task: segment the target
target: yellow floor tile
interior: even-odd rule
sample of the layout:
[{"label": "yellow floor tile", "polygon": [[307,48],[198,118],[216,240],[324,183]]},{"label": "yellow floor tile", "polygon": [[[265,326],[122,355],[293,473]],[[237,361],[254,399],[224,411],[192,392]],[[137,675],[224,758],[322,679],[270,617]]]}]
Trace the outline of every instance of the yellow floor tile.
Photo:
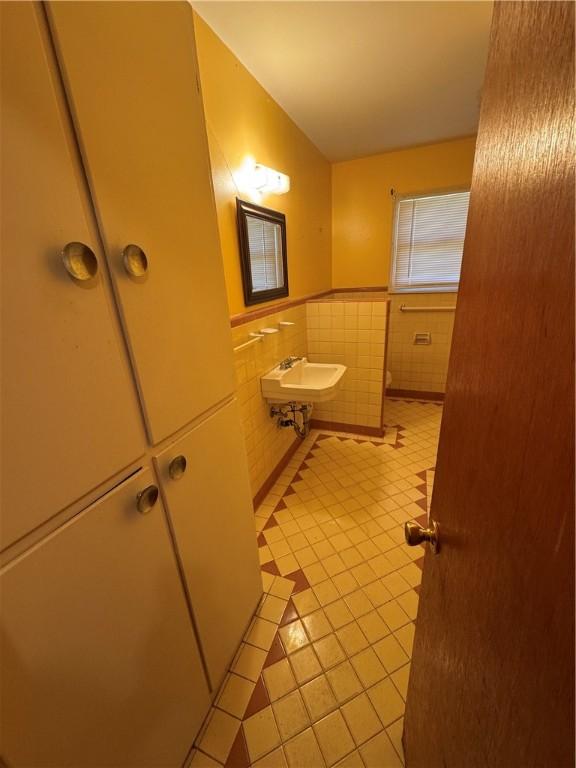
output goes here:
[{"label": "yellow floor tile", "polygon": [[345,719],[356,745],[359,746],[374,736],[381,731],[383,727],[366,694],[362,693],[341,707],[341,711]]},{"label": "yellow floor tile", "polygon": [[295,595],[294,595],[292,599],[297,611],[301,617],[313,612],[320,608],[320,604],[315,594],[312,589],[307,589]]},{"label": "yellow floor tile", "polygon": [[294,556],[291,554],[280,558],[275,561],[282,576],[292,573],[298,569],[299,565],[297,561]]},{"label": "yellow floor tile", "polygon": [[314,643],[313,647],[322,666],[326,670],[338,664],[346,659],[346,655],[341,646],[335,634],[331,634]]},{"label": "yellow floor tile", "polygon": [[240,719],[243,718],[246,708],[254,690],[255,683],[244,678],[234,674],[230,674],[224,684],[221,692],[216,702],[217,707],[234,716]]},{"label": "yellow floor tile", "polygon": [[191,768],[220,768],[221,764],[215,760],[204,754],[202,752],[196,751],[193,756],[190,764]]},{"label": "yellow floor tile", "polygon": [[418,596],[414,590],[411,590],[401,595],[397,599],[398,603],[406,613],[411,620],[415,620],[417,616],[418,606],[419,600]]},{"label": "yellow floor tile", "polygon": [[357,618],[373,610],[373,606],[372,603],[362,589],[359,589],[345,596],[344,600],[353,616]]},{"label": "yellow floor tile", "polygon": [[294,587],[294,581],[287,579],[276,575],[269,590],[269,593],[284,600],[288,600],[292,594]]},{"label": "yellow floor tile", "polygon": [[404,719],[400,717],[400,719],[391,724],[386,730],[386,732],[398,755],[402,764],[404,764],[404,754],[402,742],[403,726]]},{"label": "yellow floor tile", "polygon": [[[340,596],[344,596],[353,592],[358,589],[359,584],[352,574],[352,572],[346,572],[335,575],[332,580]],[[356,566],[357,568],[361,566]]]},{"label": "yellow floor tile", "polygon": [[351,662],[357,675],[366,689],[386,677],[386,671],[372,648],[370,647],[351,658]]},{"label": "yellow floor tile", "polygon": [[257,614],[260,617],[269,621],[279,624],[286,608],[287,600],[284,600],[271,594],[264,595],[264,597],[258,609]]},{"label": "yellow floor tile", "polygon": [[391,674],[390,677],[404,700],[406,701],[410,668],[410,664],[407,664]]},{"label": "yellow floor tile", "polygon": [[289,661],[292,667],[294,675],[298,684],[301,685],[317,676],[322,672],[322,668],[314,651],[312,645],[294,653],[289,656]]},{"label": "yellow floor tile", "polygon": [[363,691],[362,685],[349,660],[345,662],[327,671],[326,676],[338,702],[341,705]]},{"label": "yellow floor tile", "polygon": [[273,711],[282,741],[287,741],[302,731],[310,725],[310,720],[301,695],[299,691],[295,691],[272,704]]},{"label": "yellow floor tile", "polygon": [[354,751],[346,757],[341,761],[337,763],[335,768],[365,768],[365,767],[360,754],[358,751]]},{"label": "yellow floor tile", "polygon": [[391,680],[385,679],[375,685],[368,690],[368,695],[384,727],[389,725],[404,714],[404,702]]},{"label": "yellow floor tile", "polygon": [[290,623],[279,629],[279,633],[286,652],[290,654],[310,643],[302,622],[298,620]]},{"label": "yellow floor tile", "polygon": [[264,669],[263,675],[265,684],[271,701],[277,700],[293,690],[297,687],[296,681],[292,672],[288,659],[284,659]]},{"label": "yellow floor tile", "polygon": [[413,623],[409,623],[394,632],[394,635],[401,645],[406,653],[411,657],[414,638],[415,625]]},{"label": "yellow floor tile", "polygon": [[331,579],[329,579],[314,586],[313,589],[315,595],[321,606],[325,606],[339,599],[340,594]]},{"label": "yellow floor tile", "polygon": [[384,730],[359,749],[366,768],[401,768],[402,764],[392,744]]},{"label": "yellow floor tile", "polygon": [[373,611],[358,618],[357,622],[365,636],[372,645],[389,634],[390,630],[386,623],[375,609]]},{"label": "yellow floor tile", "polygon": [[321,609],[313,613],[303,617],[302,621],[311,640],[314,641],[332,632],[331,626],[323,610]]},{"label": "yellow floor tile", "polygon": [[199,747],[202,751],[220,762],[225,763],[233,743],[240,727],[240,720],[218,709],[212,709],[206,729],[200,740]]},{"label": "yellow floor tile", "polygon": [[249,754],[251,762],[254,762],[280,745],[280,737],[274,716],[271,707],[267,707],[243,722],[243,727]]},{"label": "yellow floor tile", "polygon": [[300,688],[300,689],[311,719],[314,722],[320,719],[337,707],[337,701],[326,677],[322,674]]},{"label": "yellow floor tile", "polygon": [[279,747],[266,755],[252,764],[252,768],[287,768],[287,764],[283,749]]},{"label": "yellow floor tile", "polygon": [[316,738],[312,728],[310,728],[289,741],[284,745],[284,749],[288,764],[292,768],[324,768],[325,763]]},{"label": "yellow floor tile", "polygon": [[333,629],[338,629],[353,621],[354,617],[346,603],[341,599],[340,599],[324,607],[325,613]]},{"label": "yellow floor tile", "polygon": [[354,742],[342,715],[341,711],[337,710],[314,724],[313,728],[315,733],[327,766],[332,766],[348,754],[354,750]]},{"label": "yellow floor tile", "polygon": [[232,667],[233,672],[252,681],[256,682],[261,673],[267,654],[265,650],[246,643],[243,643]]},{"label": "yellow floor tile", "polygon": [[277,631],[277,625],[262,618],[256,617],[253,622],[246,635],[245,641],[250,644],[259,647],[267,652],[270,648],[274,637]]},{"label": "yellow floor tile", "polygon": [[348,656],[352,656],[368,647],[369,643],[357,622],[353,622],[336,631],[337,636]]},{"label": "yellow floor tile", "polygon": [[410,618],[402,608],[397,600],[392,600],[377,609],[379,614],[386,624],[391,630],[396,630],[410,622]]}]

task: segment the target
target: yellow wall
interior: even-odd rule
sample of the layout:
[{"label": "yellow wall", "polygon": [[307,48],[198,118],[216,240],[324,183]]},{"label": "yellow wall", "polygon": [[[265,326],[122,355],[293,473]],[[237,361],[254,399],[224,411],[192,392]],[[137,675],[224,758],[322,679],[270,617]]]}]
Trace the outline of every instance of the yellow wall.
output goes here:
[{"label": "yellow wall", "polygon": [[243,296],[237,236],[235,197],[248,197],[235,183],[236,173],[241,170],[247,156],[251,156],[258,162],[291,176],[291,191],[282,196],[270,195],[257,202],[285,213],[287,218],[287,244],[290,298],[296,298],[329,289],[331,285],[331,169],[330,164],[199,16],[195,13],[195,25],[200,73],[205,109],[213,177],[230,312],[234,314],[246,311]]},{"label": "yellow wall", "polygon": [[393,199],[390,193],[391,187],[399,194],[470,185],[475,145],[475,136],[461,139],[385,153],[355,160],[337,163],[332,166],[333,287],[385,286],[389,284],[390,259],[393,213]]}]

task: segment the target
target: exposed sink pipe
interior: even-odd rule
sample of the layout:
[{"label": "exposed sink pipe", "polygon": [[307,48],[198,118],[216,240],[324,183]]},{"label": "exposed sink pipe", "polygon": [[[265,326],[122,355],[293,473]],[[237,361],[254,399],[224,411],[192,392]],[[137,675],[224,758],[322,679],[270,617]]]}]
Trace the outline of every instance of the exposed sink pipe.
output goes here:
[{"label": "exposed sink pipe", "polygon": [[[310,432],[310,419],[313,407],[312,403],[305,403],[289,402],[285,404],[272,405],[270,409],[270,417],[277,417],[277,424],[278,428],[286,428],[293,427],[297,435],[300,439],[304,439]],[[301,414],[301,425],[298,421],[297,414]]]}]

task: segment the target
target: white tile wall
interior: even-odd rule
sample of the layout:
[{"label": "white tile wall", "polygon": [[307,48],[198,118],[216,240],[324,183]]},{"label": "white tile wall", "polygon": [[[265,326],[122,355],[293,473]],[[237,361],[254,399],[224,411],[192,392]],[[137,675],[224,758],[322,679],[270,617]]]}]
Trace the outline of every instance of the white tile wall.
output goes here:
[{"label": "white tile wall", "polygon": [[339,392],[334,400],[315,405],[312,418],[321,420],[379,428],[381,424],[381,415],[384,375],[384,363],[386,330],[387,301],[360,300],[356,301],[321,300],[307,302],[306,309],[308,357],[311,362],[342,363],[348,367]]},{"label": "white tile wall", "polygon": [[233,345],[237,346],[248,340],[250,332],[256,332],[265,327],[277,327],[280,320],[292,321],[295,325],[284,328],[276,334],[266,336],[263,340],[235,353],[235,361],[237,392],[241,410],[242,424],[246,446],[253,497],[258,492],[295,440],[295,434],[292,429],[278,429],[276,419],[269,416],[269,406],[262,396],[260,388],[260,377],[289,355],[306,356],[306,315],[305,304],[232,328]]},{"label": "white tile wall", "polygon": [[[445,392],[447,373],[454,321],[454,312],[426,312],[404,313],[399,310],[401,303],[410,306],[456,306],[457,294],[453,293],[435,294],[391,294],[390,325],[388,347],[388,368],[392,376],[392,389],[399,389],[436,392]],[[419,346],[414,344],[414,333],[431,333],[432,344]]]}]

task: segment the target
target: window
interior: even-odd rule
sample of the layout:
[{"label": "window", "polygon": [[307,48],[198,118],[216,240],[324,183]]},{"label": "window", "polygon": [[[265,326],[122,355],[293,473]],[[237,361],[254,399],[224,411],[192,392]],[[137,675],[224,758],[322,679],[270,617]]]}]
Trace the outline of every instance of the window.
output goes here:
[{"label": "window", "polygon": [[469,199],[469,190],[451,193],[420,195],[400,198],[396,201],[394,224],[391,285],[390,290],[394,292],[437,292],[458,290]]},{"label": "window", "polygon": [[275,211],[237,200],[238,225],[245,303],[249,305],[288,295],[285,216]]}]

